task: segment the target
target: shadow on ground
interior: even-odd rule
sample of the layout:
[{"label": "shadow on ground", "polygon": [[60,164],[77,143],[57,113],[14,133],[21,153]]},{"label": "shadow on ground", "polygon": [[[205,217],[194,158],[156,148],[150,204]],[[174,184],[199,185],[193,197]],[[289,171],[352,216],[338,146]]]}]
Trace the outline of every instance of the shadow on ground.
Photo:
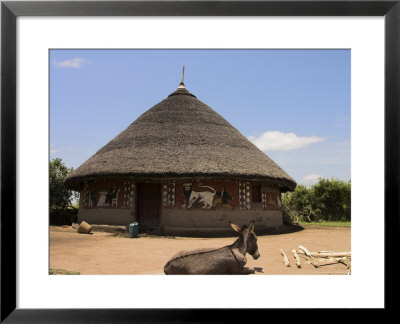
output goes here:
[{"label": "shadow on ground", "polygon": [[284,225],[276,229],[266,229],[258,231],[257,232],[257,228],[255,231],[257,235],[258,236],[271,235],[288,234],[298,232],[304,230],[305,228],[299,225]]},{"label": "shadow on ground", "polygon": [[[194,231],[190,233],[186,234],[176,234],[163,232],[159,230],[155,229],[148,229],[140,231],[137,237],[157,237],[170,238],[181,237],[204,238],[216,238],[233,237],[237,237],[237,233],[233,230],[227,227],[226,231],[212,232]],[[286,224],[276,228],[261,228],[255,230],[257,236],[264,236],[284,234],[288,234],[298,232],[304,230],[305,228],[299,225]],[[127,227],[123,226],[99,225],[92,225],[92,231],[97,232],[105,232],[110,233],[110,236],[119,237],[129,237]],[[73,228],[77,228],[78,225],[74,224]]]},{"label": "shadow on ground", "polygon": [[[176,235],[169,233],[165,233],[157,231],[150,231],[143,233],[143,232],[138,235],[138,237],[144,237],[155,236],[169,238],[182,237],[205,238],[217,238],[232,237],[237,238],[237,233],[233,230],[227,227],[226,231],[216,232],[218,233],[208,232],[193,232],[187,235],[183,234]],[[298,232],[304,230],[305,228],[299,225],[283,225],[278,228],[255,229],[256,235],[259,236],[286,234]]]}]

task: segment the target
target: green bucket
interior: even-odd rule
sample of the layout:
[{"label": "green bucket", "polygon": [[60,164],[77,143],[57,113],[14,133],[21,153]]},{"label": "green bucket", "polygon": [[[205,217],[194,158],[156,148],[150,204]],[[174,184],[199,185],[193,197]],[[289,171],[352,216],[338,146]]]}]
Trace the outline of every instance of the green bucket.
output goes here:
[{"label": "green bucket", "polygon": [[129,224],[129,236],[130,238],[134,238],[137,237],[137,236],[139,232],[139,224],[136,222],[134,222]]}]

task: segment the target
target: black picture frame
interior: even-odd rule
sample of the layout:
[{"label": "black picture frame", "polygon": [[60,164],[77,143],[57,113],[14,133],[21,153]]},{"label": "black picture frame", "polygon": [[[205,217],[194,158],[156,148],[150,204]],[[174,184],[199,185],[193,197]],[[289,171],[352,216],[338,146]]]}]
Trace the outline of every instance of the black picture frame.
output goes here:
[{"label": "black picture frame", "polygon": [[[1,322],[12,323],[92,323],[165,322],[181,322],[186,323],[235,321],[244,310],[215,309],[211,310],[177,309],[16,309],[16,302],[16,192],[17,188],[16,179],[16,41],[16,20],[18,16],[383,16],[385,20],[385,140],[384,150],[385,170],[384,176],[385,200],[385,263],[388,255],[395,255],[393,245],[389,244],[389,239],[398,237],[400,206],[399,183],[400,179],[399,168],[400,147],[399,143],[400,111],[400,0],[343,1],[327,0],[298,1],[274,0],[246,1],[168,1],[1,1],[1,8]],[[391,280],[390,268],[385,265],[385,309],[390,310],[395,302],[389,298],[396,287]],[[259,317],[262,310],[252,310],[252,316]]]}]

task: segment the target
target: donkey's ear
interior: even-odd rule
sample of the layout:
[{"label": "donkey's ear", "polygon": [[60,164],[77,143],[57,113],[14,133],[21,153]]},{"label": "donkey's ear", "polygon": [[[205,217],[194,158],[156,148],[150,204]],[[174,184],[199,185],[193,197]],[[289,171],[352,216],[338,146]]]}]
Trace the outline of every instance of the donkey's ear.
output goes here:
[{"label": "donkey's ear", "polygon": [[254,221],[251,221],[248,226],[250,234],[251,233],[255,232],[254,231],[255,226]]},{"label": "donkey's ear", "polygon": [[237,224],[230,223],[231,226],[235,231],[239,232],[243,231],[242,230],[241,226],[235,225]]}]

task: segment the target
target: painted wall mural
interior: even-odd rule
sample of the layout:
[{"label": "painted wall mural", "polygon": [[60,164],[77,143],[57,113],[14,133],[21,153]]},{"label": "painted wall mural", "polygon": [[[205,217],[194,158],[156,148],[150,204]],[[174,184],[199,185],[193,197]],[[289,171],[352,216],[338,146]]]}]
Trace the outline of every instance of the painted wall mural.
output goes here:
[{"label": "painted wall mural", "polygon": [[96,192],[94,191],[90,191],[89,196],[89,207],[91,207],[96,206],[97,202],[96,196]]},{"label": "painted wall mural", "polygon": [[184,197],[182,207],[184,208],[188,206],[189,201],[192,190],[192,183],[183,183],[182,185],[183,191],[183,195]]},{"label": "painted wall mural", "polygon": [[207,183],[197,182],[182,182],[182,189],[180,198],[182,202],[181,207],[189,209],[212,209],[227,208],[231,209],[235,208],[234,200],[234,196],[232,188],[236,187],[236,184],[232,182],[229,189],[223,182],[216,182],[208,181]]},{"label": "painted wall mural", "polygon": [[[232,210],[236,209],[245,210],[259,209],[268,210],[281,210],[282,205],[281,200],[281,195],[278,189],[262,185],[261,196],[260,202],[256,203],[252,202],[252,183],[247,181],[221,180],[169,180],[161,182],[161,203],[164,208],[181,208],[189,210],[197,209],[204,210],[215,210],[221,209]],[[96,181],[85,183],[81,195],[81,203],[83,208],[135,208],[136,190],[136,186],[134,182],[130,180],[117,180],[112,182],[102,181]]]},{"label": "painted wall mural", "polygon": [[233,204],[232,204],[228,202],[233,200],[233,198],[226,190],[224,185],[221,190],[222,191],[216,192],[216,197],[213,202],[213,207],[216,207],[220,206],[224,208],[232,209],[234,208]]},{"label": "painted wall mural", "polygon": [[98,207],[102,207],[113,206],[118,207],[118,194],[120,190],[116,186],[112,186],[110,190],[108,191],[102,190],[104,191],[99,191],[99,192],[100,197],[99,198],[96,206]]},{"label": "painted wall mural", "polygon": [[280,210],[282,206],[280,195],[280,193],[272,192],[263,192],[262,195],[262,199],[263,209],[272,210]]},{"label": "painted wall mural", "polygon": [[122,195],[121,188],[123,188],[123,183],[117,182],[89,182],[84,185],[82,206],[85,208],[108,207],[121,207],[122,199]]},{"label": "painted wall mural", "polygon": [[211,190],[212,191],[196,191],[192,190],[189,199],[188,206],[186,207],[190,208],[192,207],[194,203],[196,203],[196,207],[199,207],[209,209],[212,207],[213,202],[216,191],[215,189],[209,186],[203,186],[199,185],[196,187],[201,188],[207,188]]}]

